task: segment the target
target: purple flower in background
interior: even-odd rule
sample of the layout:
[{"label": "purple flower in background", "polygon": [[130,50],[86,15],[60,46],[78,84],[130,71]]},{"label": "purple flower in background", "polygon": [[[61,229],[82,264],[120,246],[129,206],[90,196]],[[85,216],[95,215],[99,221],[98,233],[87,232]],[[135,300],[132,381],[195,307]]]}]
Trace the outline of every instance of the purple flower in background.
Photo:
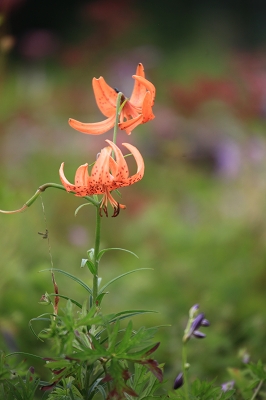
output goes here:
[{"label": "purple flower in background", "polygon": [[192,335],[196,338],[201,339],[206,337],[206,335],[198,330],[201,326],[206,327],[210,325],[209,321],[206,319],[204,313],[199,313],[195,318],[194,316],[197,311],[199,307],[198,303],[190,309],[189,314],[189,319],[185,332],[183,339],[184,344],[185,343],[189,340]]},{"label": "purple flower in background", "polygon": [[217,170],[218,175],[229,179],[233,179],[237,177],[241,168],[242,161],[241,158],[241,151],[238,143],[230,139],[226,139],[219,143],[216,149],[216,154],[215,154]]},{"label": "purple flower in background", "polygon": [[226,382],[221,385],[221,388],[223,392],[226,392],[233,389],[234,387],[235,382],[233,380],[231,381]]},{"label": "purple flower in background", "polygon": [[247,354],[244,354],[242,358],[242,362],[245,364],[248,364],[250,361],[250,355],[246,353]]},{"label": "purple flower in background", "polygon": [[173,389],[176,390],[178,389],[183,385],[184,381],[183,377],[183,373],[179,373],[174,382]]},{"label": "purple flower in background", "polygon": [[244,364],[248,364],[250,361],[250,355],[244,347],[242,350],[241,348],[238,354],[238,355],[241,359]]},{"label": "purple flower in background", "polygon": [[191,325],[189,333],[191,337],[191,334],[193,334],[195,330],[196,330],[201,326],[202,322],[203,321],[205,316],[204,313],[200,313],[194,320]]}]

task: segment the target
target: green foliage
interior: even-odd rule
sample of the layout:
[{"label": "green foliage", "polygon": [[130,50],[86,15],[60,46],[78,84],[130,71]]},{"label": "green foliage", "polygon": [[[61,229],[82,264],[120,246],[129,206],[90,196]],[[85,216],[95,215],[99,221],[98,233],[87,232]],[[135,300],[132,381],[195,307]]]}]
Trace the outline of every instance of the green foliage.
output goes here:
[{"label": "green foliage", "polygon": [[[134,363],[134,372],[130,379],[130,384],[134,392],[138,394],[138,398],[145,400],[161,397],[159,398],[163,400],[167,398],[167,395],[162,394],[158,395],[160,393],[161,385],[159,380],[149,371],[141,364]],[[135,398],[127,395],[126,397],[133,400]]]},{"label": "green foliage", "polygon": [[7,400],[34,400],[36,391],[39,386],[40,379],[36,377],[33,366],[26,370],[26,365],[22,363],[16,366],[10,366],[7,362],[4,353],[1,353],[0,368],[0,398]]},{"label": "green foliage", "polygon": [[[167,398],[160,382],[162,368],[150,355],[155,351],[158,341],[165,341],[157,358],[169,361],[166,374],[173,375],[180,366],[179,340],[182,314],[195,300],[204,303],[213,325],[208,337],[209,354],[207,348],[191,341],[190,358],[194,376],[224,379],[228,365],[238,365],[228,370],[229,377],[235,381],[235,389],[222,393],[220,383],[189,379],[190,399],[249,399],[264,396],[265,368],[263,362],[240,367],[234,356],[241,345],[250,346],[255,359],[266,356],[264,343],[266,322],[264,310],[265,244],[264,238],[265,190],[262,184],[265,174],[263,161],[257,164],[246,156],[248,146],[257,132],[264,145],[263,130],[258,124],[252,133],[252,121],[248,129],[224,110],[214,124],[213,112],[209,120],[207,108],[190,118],[180,122],[189,139],[183,138],[182,133],[172,138],[163,138],[165,132],[149,132],[151,140],[146,148],[146,183],[134,188],[126,202],[138,211],[132,216],[128,213],[120,214],[121,221],[112,221],[111,228],[105,226],[105,248],[97,253],[90,249],[78,268],[80,257],[73,254],[73,247],[82,252],[82,246],[69,239],[73,223],[71,218],[76,200],[69,196],[69,204],[49,193],[46,208],[54,263],[58,268],[53,269],[60,277],[60,293],[47,291],[47,280],[37,272],[46,268],[51,255],[44,240],[41,244],[37,233],[43,221],[42,210],[37,204],[24,214],[1,224],[1,254],[2,258],[1,299],[1,329],[15,339],[17,345],[42,355],[49,378],[41,383],[49,399],[85,399],[114,397],[139,398]],[[46,134],[39,151],[27,145],[29,153],[18,152],[19,166],[15,157],[2,161],[5,172],[0,192],[1,202],[11,208],[24,200],[33,187],[40,185],[40,180],[49,181],[58,167],[58,148],[62,154],[62,138],[53,138],[51,147],[46,130],[50,131],[50,107],[60,107],[53,93],[60,93],[60,87],[52,81],[62,77],[61,69],[57,77],[47,76],[49,90],[40,101],[32,101],[32,111],[22,99],[4,104],[2,114],[16,117],[16,106],[19,120],[22,110],[32,124],[40,109],[45,117],[39,116],[38,125]],[[218,153],[220,138],[213,133],[227,128],[225,139],[238,136],[236,144],[240,153],[243,140],[245,164],[235,178],[220,177],[215,167],[191,162],[195,146],[206,119],[215,126],[207,140]],[[0,373],[0,398],[26,400],[36,391],[37,378],[31,380],[26,366],[8,366],[3,355]],[[125,249],[113,247],[118,231],[122,246],[129,242],[140,256],[144,266],[152,266],[156,272],[147,278],[134,274],[128,284],[116,291],[119,278],[151,268],[135,269],[135,260],[128,260],[125,253],[114,255],[108,250],[120,250],[135,254]],[[187,68],[193,58],[175,57],[173,53],[164,62],[163,74],[168,73],[180,81],[190,73]],[[66,299],[66,306],[61,305],[58,314],[54,312],[39,315],[39,304],[54,307],[55,298]],[[8,97],[22,77],[6,75],[4,90]],[[77,225],[82,228],[88,225],[89,236],[93,234],[93,224],[80,216],[79,210],[88,203],[78,207],[75,213]],[[157,333],[155,343],[153,339],[156,329],[150,328],[155,320],[155,325],[172,322],[174,329]],[[76,71],[71,71],[63,85],[68,95],[61,98],[72,98],[72,83]],[[96,267],[106,253],[107,268],[102,271],[106,281],[101,281]],[[95,299],[91,280],[83,277],[88,272],[96,279],[98,291]],[[171,399],[185,399],[182,389],[168,393]],[[148,321],[146,316],[150,311],[142,309],[144,302],[147,308],[159,308],[159,316],[151,314]],[[141,328],[133,329],[132,322],[125,323],[134,316],[139,316],[138,322]],[[38,339],[32,338],[24,322],[29,319],[32,330]],[[112,283],[113,293],[104,304],[107,289]],[[39,334],[35,333],[35,324],[46,324]],[[74,166],[79,160],[70,146]],[[3,145],[7,141],[3,122]],[[159,93],[165,91],[165,75],[163,84]],[[10,288],[16,288],[16,295],[10,294]],[[63,101],[63,107],[75,106]],[[250,301],[245,301],[248,287]],[[10,344],[2,339],[4,348]],[[88,148],[82,155],[88,158]],[[84,292],[89,299],[84,303]],[[119,306],[128,309],[121,312]],[[69,281],[78,285],[69,286]],[[60,117],[56,124],[61,125]]]},{"label": "green foliage", "polygon": [[[111,397],[116,396],[123,398],[125,393],[136,396],[134,389],[126,383],[130,376],[128,364],[139,365],[149,373],[145,378],[145,385],[152,379],[152,385],[149,390],[156,387],[154,380],[162,381],[162,371],[157,362],[150,356],[160,344],[152,342],[157,329],[146,328],[142,327],[135,331],[131,319],[126,326],[120,326],[123,320],[149,312],[148,310],[127,310],[117,313],[103,315],[99,307],[95,304],[88,309],[86,300],[81,308],[76,309],[72,299],[68,299],[65,307],[59,315],[45,313],[32,320],[49,322],[49,326],[41,331],[37,336],[43,340],[48,340],[52,342],[51,350],[54,356],[44,358],[45,366],[51,373],[51,378],[49,382],[41,382],[42,391],[52,391],[49,395],[48,399],[91,399],[97,393],[105,394],[107,386]],[[10,384],[10,390],[15,393],[18,389]],[[66,275],[72,280],[72,276]],[[26,395],[20,399],[26,399]],[[51,300],[47,303],[52,305]]]},{"label": "green foliage", "polygon": [[[197,379],[191,384],[191,392],[189,395],[189,400],[236,400],[236,397],[234,396],[235,390],[230,390],[226,392],[222,391],[220,386],[215,386],[213,382],[201,381]],[[175,400],[186,400],[186,395],[181,391],[176,392],[169,392],[169,398]]]}]

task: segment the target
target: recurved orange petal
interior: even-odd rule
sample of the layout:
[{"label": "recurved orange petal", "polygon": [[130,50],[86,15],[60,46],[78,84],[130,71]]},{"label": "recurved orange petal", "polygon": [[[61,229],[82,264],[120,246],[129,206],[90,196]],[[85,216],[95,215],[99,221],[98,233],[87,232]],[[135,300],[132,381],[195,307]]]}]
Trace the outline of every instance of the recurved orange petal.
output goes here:
[{"label": "recurved orange petal", "polygon": [[129,177],[124,181],[122,186],[125,186],[133,184],[138,181],[141,180],[144,174],[144,171],[145,167],[143,158],[141,154],[138,149],[134,146],[128,143],[122,143],[122,145],[126,147],[132,154],[135,159],[137,166],[137,173]]},{"label": "recurved orange petal", "polygon": [[[136,107],[141,107],[142,105],[143,99],[145,95],[146,90],[146,86],[137,80],[135,80],[135,82],[133,90],[130,98],[130,102]],[[140,62],[137,67],[136,74],[132,76],[139,76],[144,78],[145,79],[144,67],[143,66]]]},{"label": "recurved orange petal", "polygon": [[94,123],[83,123],[76,120],[70,118],[68,122],[70,126],[76,130],[86,134],[99,135],[104,133],[113,128],[115,123],[115,115],[112,116],[103,121],[98,122]]},{"label": "recurved orange petal", "polygon": [[94,165],[91,172],[91,179],[93,184],[97,184],[101,185],[108,186],[112,183],[113,178],[110,173],[109,170],[109,161],[110,155],[112,150],[111,147],[106,147],[101,150],[101,152]]},{"label": "recurved orange petal", "polygon": [[121,112],[120,117],[120,121],[123,122],[125,118],[126,120],[131,119],[136,117],[141,113],[139,112],[138,112],[136,108],[132,105],[130,101],[127,101],[124,106]]},{"label": "recurved orange petal", "polygon": [[151,92],[147,91],[143,102],[142,111],[143,118],[142,123],[145,123],[155,118],[155,117],[152,111],[152,99]]},{"label": "recurved orange petal", "polygon": [[107,84],[103,77],[101,77],[97,79],[93,77],[92,84],[93,88],[95,97],[98,107],[101,111],[106,117],[110,117],[114,115],[116,110],[116,106],[117,98],[118,95],[115,89],[114,89]]},{"label": "recurved orange petal", "polygon": [[133,118],[126,121],[118,124],[120,129],[123,130],[125,130],[128,135],[130,135],[132,130],[138,126],[138,125],[142,123],[143,116],[144,115],[140,114],[135,118]]},{"label": "recurved orange petal", "polygon": [[64,162],[63,162],[60,167],[59,172],[60,179],[63,185],[68,192],[71,191],[75,191],[75,185],[71,184],[66,178],[64,174],[63,167],[64,169]]},{"label": "recurved orange petal", "polygon": [[88,176],[89,178],[88,171],[88,165],[87,163],[83,165],[82,165],[76,170],[75,179],[75,186],[88,186]]},{"label": "recurved orange petal", "polygon": [[87,168],[88,164],[81,165],[78,169],[76,173],[75,180],[75,185],[71,184],[66,178],[64,174],[63,167],[64,169],[64,163],[62,163],[60,167],[59,172],[60,179],[63,185],[68,192],[72,191],[73,192],[78,196],[86,196],[88,193],[87,186],[86,188],[82,182],[84,178],[84,173],[85,169],[87,172]]},{"label": "recurved orange petal", "polygon": [[139,63],[136,70],[136,74],[135,75],[141,76],[145,78],[145,76],[144,67],[142,63]]},{"label": "recurved orange petal", "polygon": [[123,155],[121,151],[114,143],[109,140],[106,140],[106,142],[110,145],[114,152],[116,160],[117,165],[117,169],[115,175],[113,175],[114,179],[114,181],[123,181],[123,180],[128,178],[129,173],[127,164]]},{"label": "recurved orange petal", "polygon": [[152,107],[154,105],[154,101],[156,92],[155,86],[149,81],[143,77],[141,76],[135,75],[131,76],[138,82],[143,85],[147,90],[151,92]]}]

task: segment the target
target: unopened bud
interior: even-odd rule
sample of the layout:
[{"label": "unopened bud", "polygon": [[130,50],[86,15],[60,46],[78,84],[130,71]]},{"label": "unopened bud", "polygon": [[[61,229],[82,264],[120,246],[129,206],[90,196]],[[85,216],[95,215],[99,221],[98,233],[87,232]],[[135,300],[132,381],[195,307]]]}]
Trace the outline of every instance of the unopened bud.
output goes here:
[{"label": "unopened bud", "polygon": [[210,322],[206,319],[203,319],[201,323],[201,326],[207,327],[210,326]]},{"label": "unopened bud", "polygon": [[199,304],[196,304],[192,306],[189,311],[189,316],[190,318],[194,318],[195,315],[199,308]]},{"label": "unopened bud", "polygon": [[174,382],[173,389],[176,390],[178,389],[183,385],[184,381],[183,377],[183,373],[179,373]]},{"label": "unopened bud", "polygon": [[199,331],[195,331],[191,334],[196,338],[201,339],[206,337],[207,336],[203,333]]}]

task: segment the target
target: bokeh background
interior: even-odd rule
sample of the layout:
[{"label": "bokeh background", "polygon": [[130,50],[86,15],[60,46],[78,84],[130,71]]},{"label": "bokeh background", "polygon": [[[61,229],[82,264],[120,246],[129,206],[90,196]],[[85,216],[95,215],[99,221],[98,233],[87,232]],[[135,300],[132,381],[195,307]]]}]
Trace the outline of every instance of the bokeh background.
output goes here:
[{"label": "bokeh background", "polygon": [[[246,349],[253,361],[266,358],[265,338],[266,328],[265,298],[266,270],[266,12],[264,1],[219,1],[93,0],[0,0],[0,177],[0,208],[10,210],[20,208],[44,182],[59,182],[58,168],[64,160],[66,175],[71,180],[77,167],[86,162],[92,162],[107,138],[112,139],[112,132],[98,137],[84,135],[71,129],[67,123],[69,116],[88,123],[104,119],[96,107],[91,85],[92,77],[104,76],[107,82],[129,96],[133,86],[132,76],[139,61],[144,64],[147,78],[155,84],[157,91],[153,122],[139,127],[128,137],[121,131],[118,139],[137,145],[145,158],[146,170],[144,179],[134,186],[121,190],[126,209],[116,218],[103,218],[102,247],[122,247],[135,252],[139,259],[123,252],[108,252],[102,260],[101,273],[105,282],[121,273],[137,268],[153,268],[129,276],[111,286],[103,312],[140,308],[158,310],[157,314],[135,318],[135,328],[143,325],[172,325],[160,329],[158,335],[161,345],[157,354],[158,361],[166,363],[166,376],[172,380],[181,368],[181,339],[189,308],[197,302],[211,322],[205,341],[193,340],[190,346],[191,377],[216,378],[218,383],[228,379],[226,368],[241,366],[240,350]],[[42,294],[53,291],[50,273],[40,271],[51,267],[51,252],[54,267],[68,271],[90,283],[89,272],[80,268],[81,260],[93,245],[95,215],[92,207],[84,207],[75,218],[74,212],[83,200],[49,188],[37,202],[24,213],[11,215],[0,215],[0,262],[1,268],[0,291],[0,345],[6,351],[23,351],[51,357],[49,346],[37,340],[29,329],[28,322],[44,312],[51,311],[39,304]],[[83,302],[86,293],[73,282],[57,273],[59,292]],[[51,251],[39,233],[48,228]],[[35,324],[36,331],[43,327]]]}]

